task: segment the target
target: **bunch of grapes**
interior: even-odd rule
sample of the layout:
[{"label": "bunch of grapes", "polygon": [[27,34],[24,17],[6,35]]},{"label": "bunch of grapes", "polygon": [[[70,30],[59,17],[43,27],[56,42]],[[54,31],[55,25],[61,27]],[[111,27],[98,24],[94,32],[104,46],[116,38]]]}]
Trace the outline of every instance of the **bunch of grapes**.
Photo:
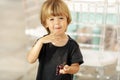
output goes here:
[{"label": "bunch of grapes", "polygon": [[60,69],[63,69],[64,68],[64,64],[61,64],[57,66],[56,69],[56,75],[60,75]]}]

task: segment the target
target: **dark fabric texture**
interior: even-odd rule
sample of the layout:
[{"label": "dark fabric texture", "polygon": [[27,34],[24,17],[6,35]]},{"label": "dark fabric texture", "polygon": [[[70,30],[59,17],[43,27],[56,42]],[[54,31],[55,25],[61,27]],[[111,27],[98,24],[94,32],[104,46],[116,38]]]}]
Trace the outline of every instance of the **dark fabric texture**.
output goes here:
[{"label": "dark fabric texture", "polygon": [[36,80],[73,80],[73,76],[72,74],[68,74],[56,75],[56,67],[61,64],[66,63],[64,64],[71,65],[73,63],[77,63],[82,64],[83,62],[83,57],[80,50],[79,46],[73,39],[69,37],[69,39],[65,46],[59,47],[55,46],[51,43],[44,44],[40,52],[40,54],[38,58],[39,59],[39,63],[37,76]]}]

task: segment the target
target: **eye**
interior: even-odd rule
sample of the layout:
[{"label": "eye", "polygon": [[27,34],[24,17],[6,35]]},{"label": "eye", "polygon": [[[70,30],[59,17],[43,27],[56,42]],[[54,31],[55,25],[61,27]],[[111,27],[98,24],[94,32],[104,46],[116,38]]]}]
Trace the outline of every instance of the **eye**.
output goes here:
[{"label": "eye", "polygon": [[61,19],[65,19],[62,17],[58,18]]},{"label": "eye", "polygon": [[55,19],[51,18],[48,20],[52,21]]}]

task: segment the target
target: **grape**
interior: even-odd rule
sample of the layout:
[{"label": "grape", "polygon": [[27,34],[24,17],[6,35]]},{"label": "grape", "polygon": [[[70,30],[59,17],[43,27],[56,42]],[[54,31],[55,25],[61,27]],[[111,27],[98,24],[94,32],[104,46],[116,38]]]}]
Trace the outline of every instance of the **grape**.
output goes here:
[{"label": "grape", "polygon": [[56,75],[60,75],[59,71],[61,71],[59,70],[64,68],[64,64],[61,64],[57,66],[56,69]]}]

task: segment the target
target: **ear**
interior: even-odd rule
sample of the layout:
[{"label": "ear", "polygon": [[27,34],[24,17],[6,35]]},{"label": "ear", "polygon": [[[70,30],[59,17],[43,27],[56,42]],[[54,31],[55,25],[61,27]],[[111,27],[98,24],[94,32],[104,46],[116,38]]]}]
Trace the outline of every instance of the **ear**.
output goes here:
[{"label": "ear", "polygon": [[43,27],[48,28],[48,26],[46,25]]},{"label": "ear", "polygon": [[45,27],[46,28],[50,27],[46,24]]},{"label": "ear", "polygon": [[45,28],[48,28],[48,26],[45,26]]}]

